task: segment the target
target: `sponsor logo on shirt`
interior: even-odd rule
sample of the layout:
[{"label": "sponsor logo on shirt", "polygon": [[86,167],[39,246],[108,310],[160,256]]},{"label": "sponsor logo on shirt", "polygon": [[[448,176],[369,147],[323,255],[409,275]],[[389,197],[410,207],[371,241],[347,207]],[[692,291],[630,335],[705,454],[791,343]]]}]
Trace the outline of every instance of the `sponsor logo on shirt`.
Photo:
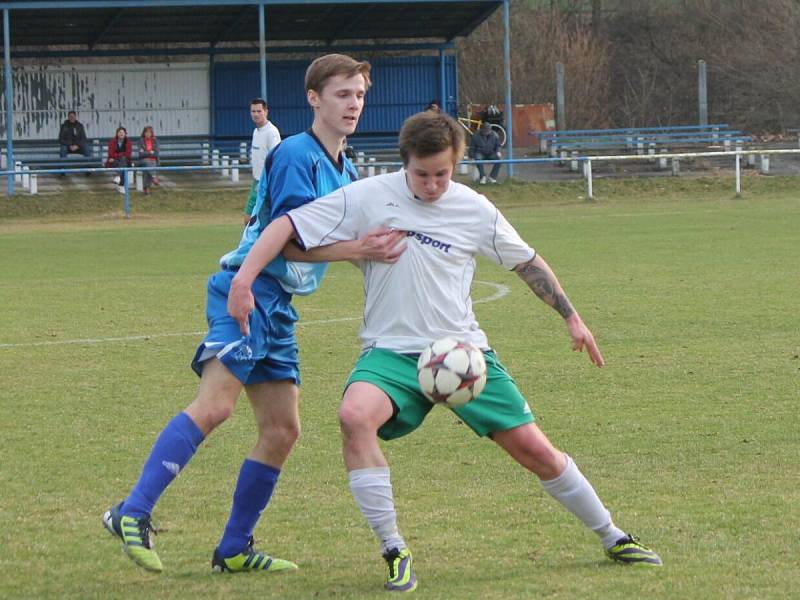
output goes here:
[{"label": "sponsor logo on shirt", "polygon": [[407,237],[412,237],[418,241],[424,246],[429,245],[448,254],[452,244],[442,242],[424,234],[412,231],[407,231]]}]

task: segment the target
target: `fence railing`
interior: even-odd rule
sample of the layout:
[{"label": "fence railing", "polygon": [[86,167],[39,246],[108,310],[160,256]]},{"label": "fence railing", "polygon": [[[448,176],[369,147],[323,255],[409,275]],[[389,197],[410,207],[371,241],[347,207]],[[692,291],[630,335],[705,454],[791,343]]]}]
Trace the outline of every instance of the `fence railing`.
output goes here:
[{"label": "fence railing", "polygon": [[[577,165],[583,165],[583,177],[586,181],[588,199],[594,199],[593,180],[593,165],[601,162],[658,161],[672,160],[672,175],[680,174],[680,160],[694,158],[717,158],[732,157],[735,174],[735,192],[737,196],[741,195],[741,174],[743,157],[753,166],[756,156],[760,157],[762,173],[769,173],[769,156],[800,154],[800,149],[786,149],[736,150],[730,151],[666,153],[650,155],[575,156],[568,158],[535,158],[479,160],[466,159],[459,162],[460,174],[466,175],[471,165],[513,164],[517,165],[571,162],[573,172],[578,170]],[[250,170],[250,165],[240,166],[236,159],[229,163],[192,166],[181,166],[94,168],[83,167],[58,169],[31,169],[25,168],[0,171],[0,176],[12,177],[32,194],[36,194],[37,178],[38,174],[97,173],[113,174],[121,171],[125,174],[120,185],[124,188],[124,210],[126,217],[130,215],[130,187],[132,175],[137,189],[141,190],[142,178],[136,175],[144,171],[176,172],[220,171],[223,177],[230,177],[233,182],[239,182],[239,169]],[[367,158],[360,155],[355,164],[364,176],[372,176],[402,167],[402,161],[378,161],[373,157]]]},{"label": "fence railing", "polygon": [[240,168],[250,172],[250,165],[240,166],[237,159],[229,161],[225,160],[217,164],[189,166],[127,167],[79,167],[56,169],[31,169],[26,166],[10,170],[0,171],[0,176],[13,178],[14,182],[19,184],[31,194],[38,194],[38,175],[45,174],[51,175],[68,174],[110,174],[123,173],[120,185],[123,189],[123,209],[127,218],[130,214],[130,195],[131,183],[139,191],[143,191],[143,178],[139,174],[145,171],[160,173],[169,172],[220,171],[222,178],[230,178],[232,182],[238,182],[240,178]]}]

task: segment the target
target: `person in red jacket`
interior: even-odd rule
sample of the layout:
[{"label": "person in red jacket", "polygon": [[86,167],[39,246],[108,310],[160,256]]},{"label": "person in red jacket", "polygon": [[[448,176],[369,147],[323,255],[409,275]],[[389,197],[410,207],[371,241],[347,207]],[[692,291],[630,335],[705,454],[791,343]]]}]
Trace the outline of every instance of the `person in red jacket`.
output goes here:
[{"label": "person in red jacket", "polygon": [[[116,131],[115,137],[110,140],[108,146],[108,158],[106,162],[106,167],[130,167],[132,164],[132,143],[127,135],[127,131],[125,127],[119,126]],[[124,194],[124,187],[123,183],[124,171],[119,171],[115,179],[119,191]]]}]

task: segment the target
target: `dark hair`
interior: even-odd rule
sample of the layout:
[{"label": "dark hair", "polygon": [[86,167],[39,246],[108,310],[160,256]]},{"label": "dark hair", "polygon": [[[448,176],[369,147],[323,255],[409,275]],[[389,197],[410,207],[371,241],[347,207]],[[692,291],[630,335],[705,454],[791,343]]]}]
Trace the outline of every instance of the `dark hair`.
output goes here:
[{"label": "dark hair", "polygon": [[313,90],[320,94],[330,78],[340,75],[351,77],[359,74],[363,76],[367,91],[371,85],[370,75],[371,65],[365,61],[358,61],[346,55],[340,54],[328,54],[314,60],[308,68],[305,75],[305,91]]},{"label": "dark hair", "polygon": [[407,166],[411,156],[425,158],[449,149],[453,151],[454,162],[458,161],[464,152],[465,143],[462,127],[451,117],[443,113],[430,111],[425,111],[411,116],[404,122],[399,135],[399,148],[403,163]]},{"label": "dark hair", "polygon": [[76,111],[72,110],[68,111],[68,117],[73,114],[77,116],[77,115]]},{"label": "dark hair", "polygon": [[145,125],[140,136],[143,138],[145,137],[145,133],[149,130],[153,136],[151,137],[155,137],[154,131],[152,126],[148,125]]},{"label": "dark hair", "polygon": [[125,133],[125,137],[127,137],[127,130],[124,126],[120,126],[116,129],[115,134],[114,138],[118,136],[116,135],[120,132],[118,131],[124,131]]},{"label": "dark hair", "polygon": [[257,97],[250,101],[250,106],[254,105],[255,104],[261,104],[266,111],[268,108],[267,102],[263,98]]},{"label": "dark hair", "polygon": [[425,110],[433,110],[437,111],[441,110],[441,103],[436,99],[434,99],[429,102]]}]

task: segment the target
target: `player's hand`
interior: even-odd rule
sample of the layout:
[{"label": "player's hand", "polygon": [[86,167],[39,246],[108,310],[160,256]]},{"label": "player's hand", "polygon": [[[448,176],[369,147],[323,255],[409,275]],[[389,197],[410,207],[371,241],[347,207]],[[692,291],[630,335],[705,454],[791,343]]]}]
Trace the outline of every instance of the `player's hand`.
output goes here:
[{"label": "player's hand", "polygon": [[396,262],[405,250],[406,246],[405,240],[407,236],[406,232],[385,227],[380,227],[370,231],[359,239],[361,259],[379,262],[390,263]]},{"label": "player's hand", "polygon": [[232,281],[228,296],[227,308],[229,313],[238,323],[242,334],[246,336],[250,334],[249,321],[249,316],[255,307],[254,299],[250,285],[245,285],[235,277]]},{"label": "player's hand", "polygon": [[592,363],[599,367],[603,367],[605,363],[593,335],[577,313],[573,313],[566,321],[567,326],[572,340],[572,346],[573,350],[582,352],[585,348]]}]

